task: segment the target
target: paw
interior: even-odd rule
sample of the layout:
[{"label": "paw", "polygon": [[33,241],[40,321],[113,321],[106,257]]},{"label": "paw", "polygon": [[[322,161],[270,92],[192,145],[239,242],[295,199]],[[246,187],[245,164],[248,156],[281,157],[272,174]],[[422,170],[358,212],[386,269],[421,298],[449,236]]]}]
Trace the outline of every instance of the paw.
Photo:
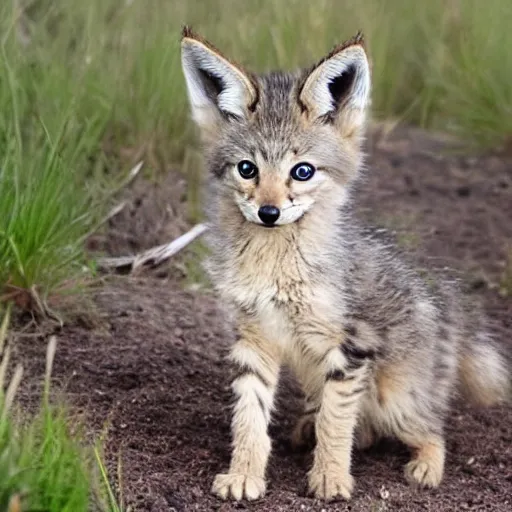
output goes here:
[{"label": "paw", "polygon": [[312,448],[315,444],[316,439],[315,436],[315,416],[312,414],[308,415],[302,416],[297,423],[291,435],[291,442],[293,449]]},{"label": "paw", "polygon": [[213,483],[212,492],[222,499],[225,500],[230,498],[238,501],[242,499],[246,499],[251,501],[262,497],[265,493],[265,483],[264,479],[249,475],[232,473],[226,474],[218,474]]},{"label": "paw", "polygon": [[328,501],[340,497],[344,498],[346,500],[350,499],[354,484],[354,479],[348,472],[340,470],[331,469],[324,471],[318,471],[312,470],[309,474],[309,493],[317,498]]},{"label": "paw", "polygon": [[440,465],[424,459],[412,459],[405,467],[404,473],[407,480],[410,484],[416,486],[433,488],[439,486],[442,479],[443,470]]}]

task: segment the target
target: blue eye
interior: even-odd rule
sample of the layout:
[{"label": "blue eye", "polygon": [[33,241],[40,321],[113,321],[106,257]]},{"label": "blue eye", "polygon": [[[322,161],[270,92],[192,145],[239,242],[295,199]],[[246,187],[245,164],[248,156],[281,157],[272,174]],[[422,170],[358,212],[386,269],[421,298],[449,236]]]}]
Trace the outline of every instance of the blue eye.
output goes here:
[{"label": "blue eye", "polygon": [[295,180],[300,181],[306,181],[312,178],[315,172],[315,168],[311,164],[307,163],[299,163],[293,167],[290,173],[291,177]]},{"label": "blue eye", "polygon": [[258,168],[255,164],[248,160],[241,160],[237,165],[238,171],[242,178],[247,179],[252,179],[257,176],[258,172]]}]

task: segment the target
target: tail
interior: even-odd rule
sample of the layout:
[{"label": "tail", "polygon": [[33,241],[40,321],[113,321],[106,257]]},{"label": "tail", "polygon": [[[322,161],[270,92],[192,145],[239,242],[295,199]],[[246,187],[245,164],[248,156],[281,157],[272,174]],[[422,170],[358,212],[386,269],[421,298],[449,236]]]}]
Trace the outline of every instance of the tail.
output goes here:
[{"label": "tail", "polygon": [[463,348],[459,363],[459,378],[463,394],[473,404],[481,406],[490,406],[509,401],[511,393],[511,376],[509,363],[498,347],[487,333],[479,333],[476,337],[469,341]]}]

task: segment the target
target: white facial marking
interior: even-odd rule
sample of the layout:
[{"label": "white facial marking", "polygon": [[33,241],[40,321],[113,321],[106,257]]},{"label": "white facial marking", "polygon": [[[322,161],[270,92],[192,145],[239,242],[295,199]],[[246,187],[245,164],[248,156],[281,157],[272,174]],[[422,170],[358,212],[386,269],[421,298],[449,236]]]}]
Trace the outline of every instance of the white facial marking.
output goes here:
[{"label": "white facial marking", "polygon": [[263,224],[258,216],[258,211],[259,207],[253,201],[246,198],[245,195],[239,192],[235,192],[235,200],[242,213],[246,220],[258,224]]},{"label": "white facial marking", "polygon": [[[311,179],[302,182],[291,179],[290,184],[290,193],[293,200],[287,199],[281,204],[275,206],[279,208],[280,214],[275,224],[277,227],[295,222],[305,215],[315,203],[315,194],[328,179],[325,173],[317,170]],[[248,198],[246,194],[236,191],[235,194],[235,200],[245,219],[250,222],[261,225],[265,225],[258,216],[258,211],[261,205],[256,203],[254,198]],[[293,165],[286,164],[286,172],[275,178],[286,182]]]}]

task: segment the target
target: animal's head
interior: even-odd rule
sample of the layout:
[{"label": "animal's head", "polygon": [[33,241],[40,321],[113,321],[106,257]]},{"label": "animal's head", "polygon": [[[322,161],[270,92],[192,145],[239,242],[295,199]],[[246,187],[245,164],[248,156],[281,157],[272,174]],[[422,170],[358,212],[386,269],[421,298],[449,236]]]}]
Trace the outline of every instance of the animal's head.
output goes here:
[{"label": "animal's head", "polygon": [[326,203],[343,204],[349,182],[358,173],[362,158],[361,145],[370,93],[370,74],[368,61],[361,34],[338,47],[310,69],[292,73],[277,72],[259,76],[247,72],[226,58],[210,44],[186,28],[183,32],[182,47],[182,62],[193,118],[200,129],[212,178],[218,181],[223,195],[235,203],[247,221],[264,226],[278,226],[296,222],[309,212]]}]

